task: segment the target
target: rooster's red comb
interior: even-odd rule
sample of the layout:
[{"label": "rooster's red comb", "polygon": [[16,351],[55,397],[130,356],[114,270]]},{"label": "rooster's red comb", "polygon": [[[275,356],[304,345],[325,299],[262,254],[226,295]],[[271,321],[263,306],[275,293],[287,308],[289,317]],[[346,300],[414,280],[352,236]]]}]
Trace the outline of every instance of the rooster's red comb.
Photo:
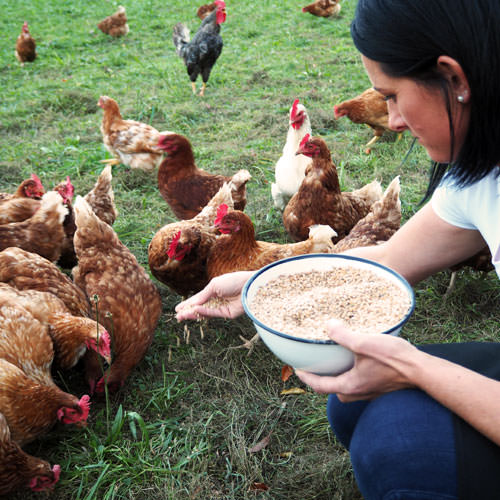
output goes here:
[{"label": "rooster's red comb", "polygon": [[292,106],[290,116],[291,120],[294,120],[296,116],[298,104],[299,104],[299,99],[295,99]]},{"label": "rooster's red comb", "polygon": [[37,186],[43,188],[43,187],[42,183],[40,179],[36,174],[32,173],[31,175],[31,179],[35,182]]},{"label": "rooster's red comb", "polygon": [[310,138],[310,134],[306,134],[301,141],[299,147],[301,148],[308,142]]}]

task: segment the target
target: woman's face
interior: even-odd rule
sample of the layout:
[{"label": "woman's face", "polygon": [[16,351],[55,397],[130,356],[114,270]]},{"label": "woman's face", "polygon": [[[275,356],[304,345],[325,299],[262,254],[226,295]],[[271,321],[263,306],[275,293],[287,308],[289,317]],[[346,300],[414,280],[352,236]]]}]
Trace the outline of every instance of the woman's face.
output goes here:
[{"label": "woman's face", "polygon": [[[447,163],[453,160],[450,156],[451,142],[449,120],[444,97],[440,89],[432,88],[418,84],[412,79],[401,77],[391,77],[383,72],[379,63],[362,56],[363,63],[374,88],[386,97],[389,114],[389,127],[398,132],[409,131],[427,151],[432,160],[439,162]],[[454,155],[458,154],[465,138],[469,121],[469,105],[458,103],[452,96],[451,111],[455,134]]]}]

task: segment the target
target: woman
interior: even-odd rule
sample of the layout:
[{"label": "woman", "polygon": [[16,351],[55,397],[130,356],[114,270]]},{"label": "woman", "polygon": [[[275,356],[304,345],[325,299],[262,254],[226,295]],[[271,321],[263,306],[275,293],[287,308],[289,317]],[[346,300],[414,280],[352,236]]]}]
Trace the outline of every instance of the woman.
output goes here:
[{"label": "woman", "polygon": [[[497,88],[500,74],[500,5],[496,0],[430,0],[359,0],[351,33],[373,87],[384,95],[388,104],[390,127],[398,132],[410,130],[435,163],[426,198],[433,197],[390,240],[378,246],[352,250],[346,253],[375,260],[398,271],[413,284],[470,257],[488,244],[496,270],[500,276],[500,177],[500,93]],[[350,451],[353,468],[360,489],[366,499],[495,499],[499,497],[500,436],[500,344],[484,343],[433,345],[417,348],[401,338],[374,334],[355,335],[336,320],[329,322],[329,337],[356,353],[353,369],[334,378],[297,371],[298,377],[316,391],[330,394],[327,411],[331,426],[339,439]],[[177,306],[178,320],[204,316],[236,317],[243,312],[240,297],[241,288],[251,273],[241,272],[215,278],[203,291]],[[223,308],[211,309],[202,306],[208,299],[215,296],[228,299]]]}]

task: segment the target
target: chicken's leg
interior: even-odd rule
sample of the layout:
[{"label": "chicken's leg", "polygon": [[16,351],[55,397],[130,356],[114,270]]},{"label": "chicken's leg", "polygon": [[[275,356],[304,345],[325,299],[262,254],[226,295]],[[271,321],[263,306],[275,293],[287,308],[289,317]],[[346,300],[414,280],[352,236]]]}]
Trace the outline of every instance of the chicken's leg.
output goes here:
[{"label": "chicken's leg", "polygon": [[119,160],[115,158],[111,158],[111,159],[100,160],[101,163],[105,163],[104,164],[113,166],[118,165],[121,163],[120,160]]},{"label": "chicken's leg", "polygon": [[193,94],[196,94],[196,86],[195,82],[191,82],[191,85]]},{"label": "chicken's leg", "polygon": [[374,135],[372,139],[365,145],[365,148],[369,147],[375,143],[380,137],[381,136]]},{"label": "chicken's leg", "polygon": [[206,87],[206,83],[204,81],[202,84],[202,87],[200,91],[199,96],[203,97],[205,92]]}]

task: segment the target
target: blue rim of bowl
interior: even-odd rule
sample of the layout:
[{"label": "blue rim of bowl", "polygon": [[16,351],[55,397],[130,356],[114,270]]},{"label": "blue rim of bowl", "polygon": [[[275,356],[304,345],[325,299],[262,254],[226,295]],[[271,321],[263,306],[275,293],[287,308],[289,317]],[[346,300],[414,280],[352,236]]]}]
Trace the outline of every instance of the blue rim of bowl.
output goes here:
[{"label": "blue rim of bowl", "polygon": [[343,260],[350,260],[363,262],[378,267],[395,276],[402,283],[409,293],[410,299],[410,308],[400,321],[396,325],[389,329],[380,333],[385,334],[389,334],[401,327],[406,323],[414,311],[415,305],[415,297],[413,289],[403,276],[391,269],[377,262],[364,258],[347,255],[318,253],[316,254],[307,254],[295,256],[283,259],[270,263],[253,274],[244,285],[241,296],[242,304],[245,312],[251,320],[265,330],[278,336],[300,342],[311,344],[325,344],[336,345],[337,343],[332,340],[323,340],[307,339],[289,335],[274,329],[266,325],[256,318],[251,311],[247,303],[247,297],[248,291],[255,279],[269,269],[281,264],[289,261],[323,257],[330,258],[339,258]]}]

